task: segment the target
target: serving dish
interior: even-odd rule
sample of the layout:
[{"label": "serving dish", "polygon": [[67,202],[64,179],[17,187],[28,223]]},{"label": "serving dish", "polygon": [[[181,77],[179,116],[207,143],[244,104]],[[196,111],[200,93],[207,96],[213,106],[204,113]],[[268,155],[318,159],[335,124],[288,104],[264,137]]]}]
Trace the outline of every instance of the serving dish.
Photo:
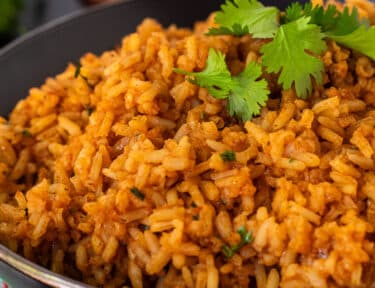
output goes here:
[{"label": "serving dish", "polygon": [[[193,22],[205,18],[213,11],[218,9],[221,1],[208,1],[194,0],[186,1],[164,0],[127,0],[103,5],[66,16],[31,32],[7,46],[0,51],[0,115],[6,116],[18,101],[26,96],[29,88],[41,85],[46,77],[54,75],[63,70],[68,62],[75,62],[86,52],[99,53],[107,49],[113,48],[121,39],[125,35],[134,31],[136,26],[146,17],[154,18],[164,25],[175,24],[179,26],[191,26]],[[88,286],[53,273],[41,267],[26,260],[0,245],[0,275],[13,287],[47,287],[43,283],[55,287],[88,287]],[[283,9],[290,1],[275,1],[262,1],[267,5],[276,5]]]}]

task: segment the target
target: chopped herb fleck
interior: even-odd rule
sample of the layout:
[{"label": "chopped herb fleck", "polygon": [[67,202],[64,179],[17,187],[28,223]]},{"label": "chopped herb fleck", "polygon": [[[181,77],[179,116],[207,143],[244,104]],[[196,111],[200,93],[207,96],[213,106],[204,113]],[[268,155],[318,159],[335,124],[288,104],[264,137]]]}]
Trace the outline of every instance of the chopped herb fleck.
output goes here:
[{"label": "chopped herb fleck", "polygon": [[288,162],[291,163],[292,163],[296,160],[294,158],[290,158]]},{"label": "chopped herb fleck", "polygon": [[89,116],[93,113],[95,109],[93,108],[95,107],[90,106],[89,104],[86,108],[86,111]]},{"label": "chopped herb fleck", "polygon": [[234,161],[236,160],[235,153],[233,151],[229,150],[227,150],[220,154],[220,156],[222,159],[222,160],[227,162]]},{"label": "chopped herb fleck", "polygon": [[247,232],[244,226],[241,226],[237,231],[237,233],[239,233],[241,237],[241,240],[239,244],[231,246],[225,245],[222,247],[222,251],[224,255],[226,258],[230,258],[236,253],[244,246],[247,244],[251,243],[253,241],[252,234],[251,232]]},{"label": "chopped herb fleck", "polygon": [[85,81],[89,88],[93,89],[94,88],[94,84],[93,86],[89,81],[87,77],[82,75],[81,72],[82,65],[79,63],[78,65],[77,63],[76,69],[74,74],[74,78],[78,78],[80,76],[84,81],[85,79]]},{"label": "chopped herb fleck", "polygon": [[25,128],[22,132],[22,135],[26,137],[32,137],[32,135],[30,131],[26,129]]},{"label": "chopped herb fleck", "polygon": [[76,65],[76,69],[74,74],[74,78],[78,78],[79,75],[80,77],[80,73],[81,67],[82,67],[80,63]]},{"label": "chopped herb fleck", "polygon": [[239,233],[241,237],[241,241],[240,246],[242,243],[242,246],[241,247],[252,242],[253,241],[252,237],[252,233],[251,232],[247,232],[245,227],[243,226],[241,226],[237,231],[237,233]]},{"label": "chopped herb fleck", "polygon": [[203,110],[200,114],[200,119],[202,120],[206,120],[207,116],[207,113],[204,111]]},{"label": "chopped herb fleck", "polygon": [[230,258],[234,256],[235,253],[232,247],[230,247],[227,245],[223,245],[222,247],[222,251],[224,255],[226,258]]},{"label": "chopped herb fleck", "polygon": [[131,193],[138,198],[138,199],[143,200],[145,199],[145,195],[138,189],[135,187],[134,187],[130,189]]},{"label": "chopped herb fleck", "polygon": [[81,74],[81,78],[84,79],[87,85],[90,89],[93,89],[94,87],[95,86],[91,84],[86,76],[82,76]]},{"label": "chopped herb fleck", "polygon": [[150,230],[150,226],[145,224],[140,224],[140,229],[143,231]]},{"label": "chopped herb fleck", "polygon": [[200,218],[199,214],[195,214],[197,215],[193,215],[192,219],[193,217],[193,220],[198,221]]}]

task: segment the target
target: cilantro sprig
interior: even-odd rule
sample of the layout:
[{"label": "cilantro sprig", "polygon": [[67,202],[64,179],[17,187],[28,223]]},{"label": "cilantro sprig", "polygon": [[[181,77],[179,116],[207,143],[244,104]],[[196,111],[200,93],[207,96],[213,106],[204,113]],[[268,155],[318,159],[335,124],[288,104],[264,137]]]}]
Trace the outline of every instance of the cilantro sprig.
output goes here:
[{"label": "cilantro sprig", "polygon": [[188,76],[188,81],[199,86],[207,88],[211,95],[218,99],[227,99],[228,103],[227,107],[230,115],[233,116],[235,115],[244,121],[251,119],[254,115],[258,115],[262,106],[264,106],[268,98],[269,92],[266,80],[263,79],[259,80],[262,74],[261,66],[255,62],[251,62],[242,73],[236,76],[232,76],[226,64],[224,54],[211,48],[207,59],[206,68],[200,72],[189,72],[179,69],[174,69],[174,71]]},{"label": "cilantro sprig", "polygon": [[245,227],[243,226],[241,226],[237,231],[240,235],[241,239],[240,243],[231,246],[225,245],[222,246],[222,251],[224,255],[226,258],[230,258],[234,256],[234,254],[238,252],[242,247],[252,242],[253,241],[253,237],[251,231],[249,232],[247,232]]},{"label": "cilantro sprig", "polygon": [[350,11],[346,6],[341,12],[333,4],[325,7],[308,3],[304,5],[293,3],[282,13],[275,7],[266,7],[257,0],[226,0],[225,4],[221,6],[222,10],[216,13],[215,20],[218,27],[209,30],[208,35],[228,35],[241,36],[249,34],[254,38],[269,38],[270,42],[260,48],[262,64],[250,63],[240,75],[231,76],[225,62],[225,56],[219,52],[210,51],[205,71],[199,72],[189,72],[178,69],[174,71],[187,75],[190,82],[206,88],[213,97],[220,99],[227,99],[227,106],[230,116],[235,115],[243,121],[249,120],[260,113],[261,107],[265,106],[270,92],[264,79],[260,79],[263,70],[269,73],[278,73],[278,83],[285,89],[295,88],[297,97],[305,99],[311,94],[314,80],[320,86],[323,81],[324,66],[320,56],[327,48],[324,39],[331,39],[344,46],[361,53],[375,60],[375,26],[370,26],[368,21],[361,20],[355,8]]},{"label": "cilantro sprig", "polygon": [[190,82],[199,86],[207,88],[211,95],[218,99],[222,99],[227,98],[229,94],[232,89],[234,84],[231,77],[231,74],[227,67],[225,60],[225,55],[218,51],[213,50],[215,49],[210,49],[207,60],[206,68],[201,72],[189,72],[176,68],[175,67],[174,71],[181,74],[187,75]]},{"label": "cilantro sprig", "polygon": [[89,88],[93,89],[94,87],[95,86],[91,84],[86,76],[82,75],[81,72],[82,65],[79,62],[76,66],[76,69],[74,74],[74,78],[76,78],[81,77],[86,83]]},{"label": "cilantro sprig", "polygon": [[330,5],[326,8],[318,5],[314,6],[310,3],[308,3],[303,6],[299,3],[292,3],[286,10],[285,16],[283,19],[284,22],[289,22],[296,21],[303,17],[310,17],[309,23],[318,25],[323,33],[324,37],[333,40],[342,45],[359,52],[375,60],[375,38],[375,26],[370,27],[367,21],[359,19],[358,11],[355,6],[350,13],[348,6],[344,8],[343,11],[339,11],[335,5]]},{"label": "cilantro sprig", "polygon": [[345,7],[343,11],[339,11],[335,5],[329,5],[325,8],[319,5],[313,6],[312,3],[306,3],[303,7],[300,3],[296,2],[288,6],[285,12],[284,18],[283,16],[281,20],[282,24],[295,21],[303,17],[310,17],[310,23],[320,26],[322,32],[330,34],[339,35],[343,35],[348,34],[354,31],[359,28],[362,24],[366,25],[366,22],[359,22],[358,10],[355,8],[350,12],[348,7]]}]

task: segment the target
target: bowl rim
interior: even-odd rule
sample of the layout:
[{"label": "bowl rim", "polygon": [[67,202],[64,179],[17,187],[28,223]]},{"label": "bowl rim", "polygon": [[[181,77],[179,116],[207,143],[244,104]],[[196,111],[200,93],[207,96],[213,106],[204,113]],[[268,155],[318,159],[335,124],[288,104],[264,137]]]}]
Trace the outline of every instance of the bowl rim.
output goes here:
[{"label": "bowl rim", "polygon": [[6,57],[8,55],[14,53],[17,48],[25,43],[32,41],[39,38],[39,37],[43,37],[43,34],[57,30],[63,27],[67,22],[72,23],[79,21],[82,17],[86,17],[98,13],[102,12],[104,10],[112,8],[136,1],[137,0],[113,0],[111,1],[80,9],[79,10],[70,12],[65,15],[60,16],[31,30],[17,38],[13,40],[6,45],[0,49],[0,58]]}]

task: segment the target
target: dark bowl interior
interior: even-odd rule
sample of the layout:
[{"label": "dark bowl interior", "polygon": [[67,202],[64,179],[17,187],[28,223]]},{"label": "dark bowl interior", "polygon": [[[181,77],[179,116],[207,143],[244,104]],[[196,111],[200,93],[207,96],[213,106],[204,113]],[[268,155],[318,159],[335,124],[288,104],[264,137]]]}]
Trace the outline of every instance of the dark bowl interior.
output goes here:
[{"label": "dark bowl interior", "polygon": [[[128,0],[109,5],[100,6],[64,17],[29,33],[4,48],[0,52],[0,116],[7,116],[11,110],[19,100],[27,96],[29,88],[41,85],[48,76],[54,76],[65,68],[68,62],[77,62],[80,56],[87,52],[100,53],[119,44],[122,37],[134,31],[137,25],[146,17],[151,17],[156,19],[164,25],[169,25],[173,23],[179,26],[191,26],[195,21],[205,19],[213,11],[218,9],[223,0],[190,0],[186,1],[166,0]],[[4,263],[0,261],[0,277],[6,275],[14,280],[13,287],[46,287],[36,282],[26,282],[31,280]],[[283,8],[292,1],[280,0],[264,0],[263,3],[269,5],[275,5]]]}]

